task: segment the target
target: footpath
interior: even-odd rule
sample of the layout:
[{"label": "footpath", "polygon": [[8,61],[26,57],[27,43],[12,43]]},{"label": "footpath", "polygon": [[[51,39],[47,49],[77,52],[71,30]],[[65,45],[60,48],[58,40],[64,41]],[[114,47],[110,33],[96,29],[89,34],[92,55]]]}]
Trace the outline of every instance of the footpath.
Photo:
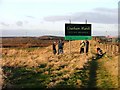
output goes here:
[{"label": "footpath", "polygon": [[2,90],[3,80],[3,73],[1,67],[0,68],[0,90]]}]

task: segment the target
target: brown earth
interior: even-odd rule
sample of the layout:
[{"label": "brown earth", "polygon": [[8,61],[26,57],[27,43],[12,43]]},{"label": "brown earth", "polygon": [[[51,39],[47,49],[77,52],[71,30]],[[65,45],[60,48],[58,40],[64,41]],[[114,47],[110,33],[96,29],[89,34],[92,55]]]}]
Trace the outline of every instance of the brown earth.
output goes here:
[{"label": "brown earth", "polygon": [[55,41],[59,41],[57,40],[62,39],[63,41],[63,37],[51,36],[43,36],[39,37],[4,37],[0,38],[2,42],[1,44],[0,42],[0,46],[5,47],[46,47],[52,44],[54,40]]}]

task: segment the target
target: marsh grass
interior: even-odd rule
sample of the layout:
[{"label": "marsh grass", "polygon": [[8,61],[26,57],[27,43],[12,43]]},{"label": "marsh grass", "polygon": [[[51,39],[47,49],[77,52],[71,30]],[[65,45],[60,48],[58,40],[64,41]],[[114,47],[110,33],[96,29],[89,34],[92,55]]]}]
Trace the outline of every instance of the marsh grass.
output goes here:
[{"label": "marsh grass", "polygon": [[[72,41],[73,46],[72,50],[76,50],[72,53],[70,54],[66,53],[69,52],[68,45],[70,44],[66,43],[65,46],[65,53],[60,55],[52,55],[51,46],[46,48],[37,48],[39,47],[29,48],[15,49],[13,53],[16,53],[14,54],[8,53],[8,56],[4,54],[3,59],[4,63],[3,69],[5,73],[6,76],[5,81],[6,82],[5,87],[5,88],[9,87],[8,88],[12,86],[14,88],[107,88],[105,89],[115,87],[114,82],[116,83],[116,79],[112,80],[114,78],[109,71],[110,71],[111,68],[108,67],[114,63],[110,61],[113,60],[113,57],[107,56],[106,58],[105,54],[103,57],[94,59],[95,56],[96,58],[96,51],[93,44],[91,50],[91,51],[88,57],[89,57],[87,62],[86,63],[84,59],[84,55],[79,54],[79,49],[78,51],[79,46],[79,42],[75,41]],[[115,67],[111,66],[113,69],[113,71]],[[9,52],[9,49],[6,50]],[[108,63],[108,66],[105,64]],[[116,66],[116,63],[113,65]],[[12,63],[14,64],[9,64]]]}]

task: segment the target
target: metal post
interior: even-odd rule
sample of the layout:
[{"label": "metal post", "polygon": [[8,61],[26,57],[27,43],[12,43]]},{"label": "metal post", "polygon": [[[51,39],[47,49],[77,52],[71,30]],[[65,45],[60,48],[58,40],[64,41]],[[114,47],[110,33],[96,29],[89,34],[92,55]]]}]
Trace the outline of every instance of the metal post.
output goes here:
[{"label": "metal post", "polygon": [[71,41],[69,39],[69,52],[71,55]]},{"label": "metal post", "polygon": [[86,18],[85,24],[87,24],[87,20]]},{"label": "metal post", "polygon": [[[85,20],[85,24],[87,24],[87,19]],[[86,53],[86,47],[84,48],[84,51]],[[85,57],[86,57],[86,54]],[[86,45],[85,45],[86,46]]]},{"label": "metal post", "polygon": [[[69,52],[71,55],[71,40],[69,40]],[[71,19],[69,19],[70,25],[71,23]]]}]

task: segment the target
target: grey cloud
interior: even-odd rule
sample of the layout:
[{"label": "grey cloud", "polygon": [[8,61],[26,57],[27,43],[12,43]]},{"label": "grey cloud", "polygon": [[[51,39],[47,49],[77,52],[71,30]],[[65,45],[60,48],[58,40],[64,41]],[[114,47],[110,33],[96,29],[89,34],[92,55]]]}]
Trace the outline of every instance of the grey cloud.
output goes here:
[{"label": "grey cloud", "polygon": [[0,24],[4,26],[8,26],[10,25],[3,22],[0,23]]},{"label": "grey cloud", "polygon": [[17,21],[16,24],[18,26],[23,26],[23,22],[21,21]]},{"label": "grey cloud", "polygon": [[76,14],[71,17],[73,17],[73,21],[84,21],[86,18],[89,22],[98,23],[107,23],[112,24],[117,23],[117,14],[113,14],[107,13],[108,14],[103,13],[93,12],[83,12],[81,13],[76,13]]},{"label": "grey cloud", "polygon": [[99,12],[103,12],[112,13],[117,13],[118,11],[119,10],[115,8],[115,9],[103,8],[95,8],[94,10]]},{"label": "grey cloud", "polygon": [[49,21],[65,21],[63,20],[67,21],[66,20],[68,21],[70,18],[72,21],[76,21],[83,22],[87,19],[89,22],[98,23],[114,24],[118,23],[117,22],[117,9],[113,9],[103,8],[97,8],[92,11],[90,12],[77,12],[71,15],[72,16],[67,15],[61,16],[53,16],[45,17],[44,20]]},{"label": "grey cloud", "polygon": [[58,21],[69,20],[70,18],[70,16],[48,16],[50,17],[45,17],[44,20],[49,21]]}]

